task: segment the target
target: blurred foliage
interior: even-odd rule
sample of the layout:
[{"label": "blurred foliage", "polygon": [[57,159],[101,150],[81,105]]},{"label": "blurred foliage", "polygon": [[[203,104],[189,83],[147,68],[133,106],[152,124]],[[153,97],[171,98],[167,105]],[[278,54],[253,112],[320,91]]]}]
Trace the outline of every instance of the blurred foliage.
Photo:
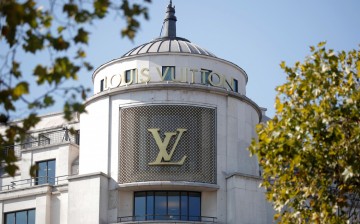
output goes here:
[{"label": "blurred foliage", "polygon": [[359,89],[360,69],[360,51],[356,50],[337,52],[325,49],[325,43],[321,42],[317,47],[311,47],[311,56],[307,57],[304,63],[296,62],[294,67],[287,67],[284,61],[280,65],[287,75],[287,82],[276,88],[278,93],[275,101],[276,116],[265,124],[259,124],[257,128],[258,140],[253,140],[250,149],[251,153],[257,155],[263,171],[263,181],[262,186],[267,189],[267,199],[272,202],[277,213],[274,217],[281,223],[359,223],[360,189],[360,93]]},{"label": "blurred foliage", "polygon": [[[143,17],[148,20],[148,9],[145,5],[152,0],[144,0],[139,3],[132,3],[127,0],[116,1],[104,0],[92,0],[88,1],[76,0],[53,0],[43,1],[41,6],[36,0],[17,1],[13,0],[0,0],[0,27],[1,33],[0,40],[4,43],[0,53],[0,135],[0,163],[7,173],[13,176],[18,168],[14,163],[18,159],[8,150],[4,150],[6,146],[21,143],[25,138],[27,133],[40,121],[36,111],[49,107],[55,104],[54,94],[61,95],[67,100],[64,106],[64,115],[67,120],[71,120],[75,113],[81,113],[85,111],[84,105],[80,102],[77,96],[81,96],[81,100],[85,99],[89,89],[81,85],[74,87],[65,87],[66,80],[76,80],[80,71],[84,69],[91,71],[93,67],[86,59],[85,45],[89,44],[90,32],[85,29],[96,21],[105,19],[112,11],[124,18],[125,26],[120,33],[122,37],[126,37],[132,40],[135,36],[140,26],[139,18]],[[49,53],[50,64],[34,64],[33,71],[21,71],[21,61],[15,56],[18,51],[23,51],[36,57],[37,53]],[[32,75],[39,86],[46,86],[48,90],[41,95],[34,99],[30,97],[31,93],[28,79]],[[12,122],[11,114],[17,111],[18,103],[26,104],[30,114],[20,122]]]}]

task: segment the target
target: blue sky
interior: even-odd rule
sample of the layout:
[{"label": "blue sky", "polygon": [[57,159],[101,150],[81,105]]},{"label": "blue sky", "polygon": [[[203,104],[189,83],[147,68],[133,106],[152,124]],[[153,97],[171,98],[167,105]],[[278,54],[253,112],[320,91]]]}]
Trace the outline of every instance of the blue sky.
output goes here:
[{"label": "blue sky", "polygon": [[[327,47],[338,51],[343,50],[358,49],[360,42],[360,1],[356,0],[304,0],[300,1],[290,0],[259,0],[255,1],[245,0],[172,0],[176,7],[177,25],[177,35],[188,39],[192,42],[210,51],[219,57],[232,62],[238,65],[245,70],[249,78],[246,95],[260,106],[268,109],[268,116],[273,117],[274,110],[275,87],[285,82],[285,75],[279,67],[280,61],[285,61],[289,66],[298,61],[303,61],[306,55],[309,55],[309,46],[314,45],[321,41],[327,41]],[[153,0],[153,4],[149,4],[150,20],[141,22],[141,29],[133,42],[120,37],[120,31],[125,22],[118,16],[111,15],[104,21],[93,24],[88,31],[92,33],[87,51],[88,57],[95,68],[108,61],[120,57],[129,50],[143,43],[148,42],[159,36],[168,0]],[[79,83],[92,88],[91,73],[83,72],[80,77]],[[63,103],[59,102],[45,113],[61,111]],[[31,65],[35,62],[30,56],[23,56],[22,61]],[[28,68],[25,64],[22,68]]]}]

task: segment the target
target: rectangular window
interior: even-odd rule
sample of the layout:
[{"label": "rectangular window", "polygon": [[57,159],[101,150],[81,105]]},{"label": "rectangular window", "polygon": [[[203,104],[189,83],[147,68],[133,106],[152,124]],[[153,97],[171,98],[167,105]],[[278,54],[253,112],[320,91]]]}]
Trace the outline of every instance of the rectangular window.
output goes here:
[{"label": "rectangular window", "polygon": [[28,209],[30,210],[17,211],[13,212],[5,213],[5,224],[35,224],[35,209]]},{"label": "rectangular window", "polygon": [[166,219],[167,217],[167,196],[166,192],[155,192],[155,220],[168,220]]},{"label": "rectangular window", "polygon": [[202,69],[200,70],[201,74],[201,83],[205,85],[210,85],[210,83],[209,78],[212,82],[212,78],[210,77],[209,77],[212,71],[210,70],[204,69]]},{"label": "rectangular window", "polygon": [[56,166],[55,160],[49,160],[45,161],[39,162],[36,163],[38,170],[37,168],[35,183],[37,185],[39,185],[47,183],[54,185],[55,183],[55,164]]},{"label": "rectangular window", "polygon": [[164,81],[170,81],[175,80],[175,66],[162,66],[162,76]]},{"label": "rectangular window", "polygon": [[233,78],[232,78],[229,84],[228,80],[224,80],[226,81],[226,83],[230,89],[231,91],[238,92],[238,80]]},{"label": "rectangular window", "polygon": [[101,93],[104,89],[104,80],[103,78],[100,82],[100,91]]},{"label": "rectangular window", "polygon": [[145,220],[146,216],[145,217],[146,212],[145,207],[146,209],[146,193],[144,192],[137,192],[135,198],[135,211],[134,213],[136,222],[137,221],[141,221]]},{"label": "rectangular window", "polygon": [[135,79],[136,69],[132,69],[130,70],[126,70],[125,73],[125,84],[130,84],[134,83]]},{"label": "rectangular window", "polygon": [[234,80],[234,90],[232,91],[237,92],[238,92],[238,80],[234,79],[233,82]]},{"label": "rectangular window", "polygon": [[148,191],[146,192],[134,192],[134,220],[138,221],[149,220],[173,220],[196,221],[201,221],[201,192],[190,192],[168,191]]}]

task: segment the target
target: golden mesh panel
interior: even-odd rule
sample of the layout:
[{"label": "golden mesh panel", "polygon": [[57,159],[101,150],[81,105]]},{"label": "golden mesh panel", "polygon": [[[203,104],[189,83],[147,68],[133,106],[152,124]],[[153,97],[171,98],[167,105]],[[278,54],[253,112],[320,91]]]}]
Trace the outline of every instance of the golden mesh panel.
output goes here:
[{"label": "golden mesh panel", "polygon": [[[195,106],[175,105],[148,105],[120,109],[120,124],[119,183],[151,181],[185,181],[209,183],[216,184],[216,158],[215,109]],[[180,137],[169,162],[162,160],[163,163],[168,162],[178,163],[185,156],[187,157],[182,165],[148,165],[156,160],[160,151],[153,134],[147,129],[160,128],[159,134],[161,142],[165,144],[165,133],[174,132],[180,128],[187,129]],[[171,137],[166,149],[169,155],[179,135],[179,131],[177,134]]]}]

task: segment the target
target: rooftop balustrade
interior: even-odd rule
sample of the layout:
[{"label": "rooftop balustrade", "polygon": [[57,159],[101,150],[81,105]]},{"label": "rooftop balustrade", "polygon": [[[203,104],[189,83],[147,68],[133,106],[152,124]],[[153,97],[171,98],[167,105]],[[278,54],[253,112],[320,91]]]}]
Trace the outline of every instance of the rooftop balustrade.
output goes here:
[{"label": "rooftop balustrade", "polygon": [[27,179],[12,181],[9,185],[5,185],[1,186],[1,191],[18,189],[41,185],[45,184],[54,185],[66,184],[68,181],[68,175],[63,175],[65,176],[59,176],[55,177],[45,176],[31,178]]},{"label": "rooftop balustrade", "polygon": [[49,145],[53,145],[62,143],[66,142],[70,142],[79,145],[80,134],[77,130],[75,134],[74,134],[70,132],[70,130],[65,128],[65,129],[54,131],[49,132],[39,133],[36,135],[32,134],[27,136],[25,140],[20,144],[13,145],[7,146],[0,146],[1,151],[2,150],[3,154],[7,155],[12,154],[19,158],[21,158],[21,151],[33,148],[39,147],[43,147]]},{"label": "rooftop balustrade", "polygon": [[156,215],[150,214],[152,215],[138,216],[132,216],[118,217],[118,223],[125,223],[129,224],[140,223],[168,223],[175,224],[173,223],[179,224],[192,223],[196,224],[207,223],[216,223],[217,218],[215,217],[203,216],[199,216],[171,215],[172,214],[164,215]]}]

